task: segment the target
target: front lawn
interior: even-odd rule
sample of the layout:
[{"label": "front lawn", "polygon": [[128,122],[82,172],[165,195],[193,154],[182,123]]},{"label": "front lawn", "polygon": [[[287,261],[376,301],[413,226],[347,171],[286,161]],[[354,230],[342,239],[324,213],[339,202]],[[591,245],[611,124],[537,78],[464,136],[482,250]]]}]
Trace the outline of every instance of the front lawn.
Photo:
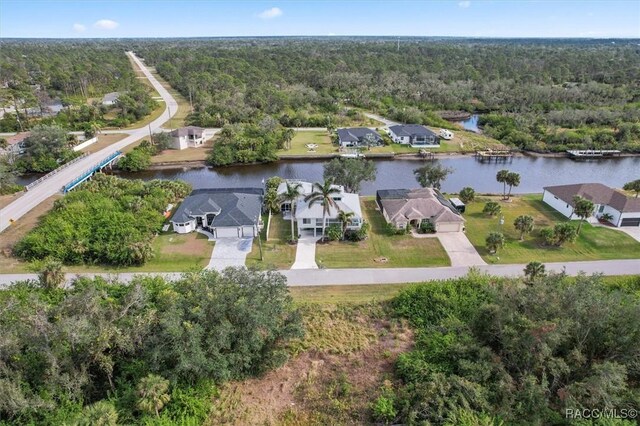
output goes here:
[{"label": "front lawn", "polygon": [[[551,247],[543,245],[542,240],[539,236],[540,229],[552,226],[567,219],[542,201],[541,194],[512,197],[511,202],[503,202],[500,197],[482,197],[467,206],[465,215],[467,236],[483,258],[490,263],[527,263],[531,261],[550,262],[640,258],[640,244],[629,236],[617,230],[593,226],[584,222],[580,235],[574,243],[567,243],[560,247]],[[534,218],[535,228],[532,234],[525,236],[524,241],[519,241],[519,234],[512,225],[518,215],[529,215]],[[492,231],[502,232],[506,238],[506,245],[495,255],[489,254],[485,246],[485,237]],[[504,225],[500,226],[498,217],[488,217],[481,212],[486,201],[498,201],[505,219]]]},{"label": "front lawn", "polygon": [[361,201],[364,218],[371,226],[368,239],[361,242],[333,242],[326,244],[317,244],[316,261],[318,265],[328,268],[387,268],[441,266],[449,266],[450,262],[448,256],[437,238],[427,238],[417,239],[409,235],[399,235],[389,236],[386,232],[386,222],[381,213],[376,208],[375,200],[371,197],[363,197]]},{"label": "front lawn", "polygon": [[209,154],[214,142],[215,136],[204,142],[202,146],[186,148],[182,150],[170,149],[165,150],[151,157],[151,164],[176,162],[199,161],[205,161]]},{"label": "front lawn", "polygon": [[[332,144],[328,131],[296,131],[291,143],[291,149],[287,150],[287,149],[278,150],[277,154],[281,157],[285,157],[291,155],[295,155],[334,154],[338,152],[338,147]],[[306,147],[307,144],[314,144],[318,145],[314,152],[309,152],[309,148]]]},{"label": "front lawn", "polygon": [[290,221],[283,219],[281,214],[272,216],[268,240],[265,239],[266,226],[268,216],[263,216],[265,227],[261,233],[263,258],[265,260],[260,261],[260,251],[258,239],[254,238],[252,249],[246,259],[246,266],[261,269],[267,269],[271,268],[280,269],[290,269],[295,260],[296,252],[296,246],[287,244],[291,237],[290,225]]}]

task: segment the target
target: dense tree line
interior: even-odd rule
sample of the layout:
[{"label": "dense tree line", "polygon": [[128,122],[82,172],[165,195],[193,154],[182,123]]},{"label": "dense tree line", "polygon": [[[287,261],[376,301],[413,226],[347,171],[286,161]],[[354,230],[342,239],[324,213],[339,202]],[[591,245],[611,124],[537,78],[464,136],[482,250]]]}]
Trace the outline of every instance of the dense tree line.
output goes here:
[{"label": "dense tree line", "polygon": [[381,38],[301,39],[290,38],[251,40],[178,40],[158,42],[138,42],[135,47],[175,87],[193,103],[195,111],[190,118],[192,123],[207,126],[218,126],[238,122],[257,122],[267,114],[286,126],[339,126],[345,106],[355,106],[379,112],[399,121],[447,126],[437,112],[441,110],[463,110],[473,112],[493,112],[500,117],[515,118],[518,133],[507,135],[505,142],[528,149],[551,150],[574,145],[555,139],[556,128],[580,129],[584,132],[608,131],[614,134],[605,146],[621,145],[623,149],[638,149],[640,138],[638,130],[640,93],[640,58],[637,45],[631,41],[553,41],[508,40],[501,42],[486,40],[446,40],[418,39],[402,40],[398,50],[395,40]]},{"label": "dense tree line", "polygon": [[17,157],[12,165],[14,170],[20,173],[31,172],[43,173],[52,171],[64,163],[80,155],[80,153],[73,151],[72,147],[75,143],[75,139],[70,139],[66,131],[57,126],[36,125],[32,130],[30,135],[24,141],[24,154]]},{"label": "dense tree line", "polygon": [[53,210],[40,220],[39,225],[15,245],[14,251],[17,256],[26,260],[35,260],[50,257],[71,264],[142,265],[154,255],[151,245],[155,233],[159,231],[165,219],[162,214],[169,203],[174,203],[183,198],[190,192],[190,186],[181,181],[154,180],[147,182],[139,180],[129,180],[101,174],[97,174],[77,190],[71,192],[55,202]]},{"label": "dense tree line", "polygon": [[207,163],[214,166],[222,166],[239,163],[271,162],[277,160],[276,150],[284,148],[292,140],[294,133],[292,129],[285,128],[274,120],[267,117],[257,124],[242,124],[226,125],[219,133],[212,150],[207,159]]},{"label": "dense tree line", "polygon": [[300,315],[293,307],[284,276],[271,272],[254,272],[243,269],[229,269],[222,273],[208,271],[186,275],[177,281],[169,282],[160,277],[136,278],[130,284],[83,278],[76,280],[73,287],[65,290],[47,286],[44,281],[22,283],[0,292],[0,328],[0,423],[52,425],[67,424],[108,425],[125,424],[202,424],[207,419],[216,385],[232,379],[240,379],[262,373],[282,364],[287,359],[286,342],[302,334]]},{"label": "dense tree line", "polygon": [[402,383],[396,391],[380,396],[373,411],[380,420],[410,424],[568,424],[564,409],[605,407],[619,410],[637,408],[640,404],[638,355],[640,351],[640,300],[638,296],[639,280],[635,277],[635,288],[613,289],[606,287],[599,276],[580,276],[574,279],[561,274],[546,276],[543,269],[530,266],[526,280],[504,280],[472,273],[465,278],[432,284],[417,285],[402,292],[393,302],[396,312],[410,321],[417,331],[416,347],[398,358],[396,372]]},{"label": "dense tree line", "polygon": [[[14,108],[0,120],[0,131],[6,132],[26,130],[40,122],[47,124],[56,123],[70,130],[90,130],[98,126],[125,126],[149,114],[157,104],[137,77],[125,53],[125,47],[109,41],[63,41],[7,40],[0,43],[3,54],[0,58],[0,106]],[[115,107],[115,113],[109,113],[114,108],[101,105],[102,97],[106,92],[123,92]],[[54,99],[59,99],[64,107],[57,116],[46,116],[47,107]],[[33,109],[39,112],[34,115]]]}]

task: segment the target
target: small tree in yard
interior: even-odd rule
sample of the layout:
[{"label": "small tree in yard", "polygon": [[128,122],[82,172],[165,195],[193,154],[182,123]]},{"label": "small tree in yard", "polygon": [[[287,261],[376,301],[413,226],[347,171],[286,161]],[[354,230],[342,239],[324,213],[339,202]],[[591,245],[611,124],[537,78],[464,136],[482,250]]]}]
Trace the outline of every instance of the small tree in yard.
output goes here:
[{"label": "small tree in yard", "polygon": [[337,241],[344,237],[343,236],[342,228],[335,224],[331,224],[327,229],[326,236],[327,234],[327,239],[330,241]]},{"label": "small tree in yard", "polygon": [[515,185],[515,187],[519,186],[520,182],[520,175],[517,173],[513,172],[509,172],[506,177],[505,180],[506,184],[509,186],[509,190],[507,194],[506,199],[510,199],[512,189]]},{"label": "small tree in yard", "polygon": [[160,410],[170,401],[170,395],[168,394],[169,386],[169,381],[160,376],[150,374],[142,379],[138,385],[138,393],[139,399],[138,404],[138,408],[145,413],[159,415]]},{"label": "small tree in yard", "polygon": [[631,191],[635,192],[635,196],[637,199],[640,193],[640,179],[636,179],[638,180],[631,181],[626,183],[623,187],[624,191]]},{"label": "small tree in yard", "polygon": [[594,210],[595,206],[593,202],[587,199],[580,196],[575,196],[573,200],[574,202],[574,213],[581,219],[578,224],[577,233],[578,235],[580,232],[583,221],[592,215]]},{"label": "small tree in yard", "polygon": [[533,261],[528,263],[524,269],[524,273],[527,278],[531,281],[535,281],[536,278],[546,276],[546,270],[545,265],[537,261]]},{"label": "small tree in yard", "polygon": [[532,231],[534,227],[534,220],[532,216],[526,215],[521,215],[516,218],[514,222],[514,228],[520,232],[520,241],[524,240],[524,236]]},{"label": "small tree in yard", "polygon": [[338,219],[341,223],[342,227],[342,232],[341,239],[345,239],[345,234],[350,221],[354,215],[354,213],[352,212],[339,211],[338,214]]},{"label": "small tree in yard", "polygon": [[499,171],[496,175],[496,179],[499,183],[503,183],[503,199],[506,199],[506,193],[507,177],[510,172],[509,171],[509,170],[504,169]]},{"label": "small tree in yard", "polygon": [[540,231],[540,234],[544,240],[546,244],[550,245],[554,245],[558,247],[562,246],[565,242],[569,242],[574,241],[577,237],[577,232],[576,228],[571,223],[567,222],[563,222],[555,225],[554,228],[545,228]]},{"label": "small tree in yard", "polygon": [[489,216],[494,216],[498,215],[501,211],[501,206],[496,202],[492,201],[486,203],[483,209],[483,213]]},{"label": "small tree in yard", "polygon": [[294,220],[295,222],[295,211],[296,201],[300,195],[301,183],[291,183],[287,182],[285,192],[279,195],[279,200],[285,202],[289,202],[291,206],[290,214],[291,232],[291,241],[295,241]]},{"label": "small tree in yard", "polygon": [[499,232],[490,232],[485,241],[488,251],[493,254],[496,253],[498,249],[504,246],[505,242],[505,238],[503,234]]},{"label": "small tree in yard", "polygon": [[473,188],[469,187],[465,187],[460,191],[459,196],[460,200],[466,204],[470,203],[470,202],[474,201],[475,197],[475,192]]},{"label": "small tree in yard", "polygon": [[332,207],[339,210],[337,205],[332,196],[339,193],[339,189],[333,186],[333,179],[327,179],[322,183],[315,182],[313,185],[313,192],[305,197],[305,202],[307,202],[310,207],[317,203],[321,204],[323,208],[323,220],[322,235],[324,238],[326,227],[326,218]]}]

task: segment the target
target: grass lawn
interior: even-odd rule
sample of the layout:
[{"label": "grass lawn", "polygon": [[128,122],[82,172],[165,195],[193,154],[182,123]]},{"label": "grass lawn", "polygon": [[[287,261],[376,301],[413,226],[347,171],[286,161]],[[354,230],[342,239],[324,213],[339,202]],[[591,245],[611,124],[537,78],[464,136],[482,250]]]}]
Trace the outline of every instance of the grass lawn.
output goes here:
[{"label": "grass lawn", "polygon": [[311,303],[325,305],[329,305],[345,303],[364,303],[388,300],[394,297],[402,290],[412,284],[384,284],[380,285],[355,285],[333,286],[311,286],[291,287],[290,292],[296,303],[302,304],[307,303]]},{"label": "grass lawn", "polygon": [[257,237],[254,240],[251,253],[249,253],[246,259],[246,266],[261,269],[267,269],[271,268],[278,269],[289,269],[295,261],[296,250],[296,246],[288,244],[290,237],[290,221],[283,219],[281,215],[276,215],[272,216],[268,242],[265,237],[267,218],[266,214],[263,218],[265,226],[261,234],[262,242],[263,261],[260,260],[260,251]]},{"label": "grass lawn", "polygon": [[313,155],[305,145],[308,144],[318,144],[315,154],[331,154],[339,152],[337,146],[332,144],[328,131],[296,131],[291,143],[291,149],[278,150],[277,154],[281,157],[285,157],[289,155]]},{"label": "grass lawn", "polygon": [[[549,247],[543,245],[538,233],[541,228],[552,226],[567,219],[542,201],[540,193],[532,195],[512,197],[511,202],[502,202],[499,197],[482,197],[467,206],[464,216],[467,220],[466,231],[468,238],[485,260],[490,263],[526,263],[531,261],[550,262],[640,258],[640,243],[618,230],[592,226],[584,222],[579,238],[573,243],[567,243],[561,247]],[[530,215],[534,217],[535,230],[521,242],[519,236],[512,223],[518,215]],[[504,247],[495,255],[489,254],[485,246],[485,239],[490,231],[502,231],[507,241]],[[498,217],[489,218],[481,212],[485,203],[490,200],[500,202],[505,220],[501,230]]]},{"label": "grass lawn", "polygon": [[195,148],[187,148],[183,150],[168,149],[156,155],[151,157],[151,163],[179,162],[190,161],[204,161],[209,154],[214,142],[215,136],[214,137],[205,142],[202,146]]},{"label": "grass lawn", "polygon": [[81,152],[86,153],[96,152],[113,144],[123,139],[129,135],[123,134],[97,134],[98,141],[88,146],[81,150]]},{"label": "grass lawn", "polygon": [[[381,213],[376,210],[376,204],[373,197],[362,197],[362,203],[364,219],[371,224],[369,236],[364,242],[334,242],[317,245],[316,260],[318,264],[328,268],[383,268],[406,267],[449,266],[450,262],[448,256],[437,238],[429,238],[417,239],[409,235],[400,235],[390,236],[386,234],[386,223]],[[380,260],[386,258],[386,263]]]}]

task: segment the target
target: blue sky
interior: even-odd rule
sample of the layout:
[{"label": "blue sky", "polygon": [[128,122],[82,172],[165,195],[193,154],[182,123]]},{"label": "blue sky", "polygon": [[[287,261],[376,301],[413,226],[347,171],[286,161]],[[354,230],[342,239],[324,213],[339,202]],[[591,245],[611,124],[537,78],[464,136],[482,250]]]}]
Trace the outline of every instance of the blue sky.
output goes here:
[{"label": "blue sky", "polygon": [[474,37],[625,37],[640,38],[640,0],[612,1],[559,1],[551,0],[529,1],[486,0],[424,1],[373,1],[369,0],[319,1],[294,0],[276,1],[228,1],[126,0],[104,1],[89,0],[77,1],[49,0],[0,0],[0,37],[165,37],[220,36],[319,35],[467,36]]}]

